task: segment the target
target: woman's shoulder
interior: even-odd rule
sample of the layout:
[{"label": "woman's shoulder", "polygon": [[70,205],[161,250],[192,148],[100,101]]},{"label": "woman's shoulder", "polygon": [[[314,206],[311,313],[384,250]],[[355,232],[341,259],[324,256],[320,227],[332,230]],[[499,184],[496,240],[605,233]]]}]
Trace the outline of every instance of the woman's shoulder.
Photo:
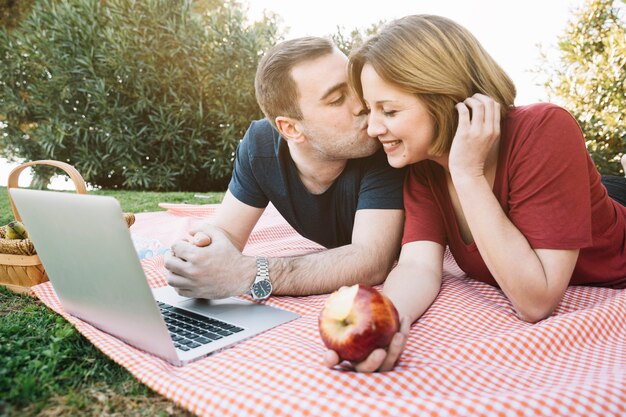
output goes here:
[{"label": "woman's shoulder", "polygon": [[519,106],[515,106],[510,109],[506,118],[511,122],[518,124],[523,124],[528,123],[533,124],[545,120],[564,120],[571,121],[576,119],[564,108],[555,104],[547,102],[541,102]]},{"label": "woman's shoulder", "polygon": [[504,135],[508,141],[516,142],[520,145],[530,139],[548,136],[559,132],[580,133],[580,128],[578,123],[574,117],[565,109],[555,104],[542,102],[526,105],[512,107],[509,111],[503,125]]},{"label": "woman's shoulder", "polygon": [[552,103],[537,103],[528,105],[512,107],[505,122],[503,132],[503,140],[509,150],[516,153],[520,152],[525,153],[531,148],[540,151],[548,151],[561,148],[574,146],[575,143],[584,145],[584,138],[579,125],[575,118],[564,108]]}]

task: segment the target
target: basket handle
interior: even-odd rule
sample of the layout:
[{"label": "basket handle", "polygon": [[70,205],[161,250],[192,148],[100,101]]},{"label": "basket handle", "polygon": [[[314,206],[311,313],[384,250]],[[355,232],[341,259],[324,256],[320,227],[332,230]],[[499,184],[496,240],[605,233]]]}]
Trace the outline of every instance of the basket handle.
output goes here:
[{"label": "basket handle", "polygon": [[[86,194],[87,192],[85,181],[78,171],[71,165],[64,162],[53,160],[39,160],[35,161],[27,162],[16,167],[10,172],[7,183],[7,188],[18,188],[18,182],[19,176],[25,168],[35,165],[49,165],[60,169],[69,175],[75,186],[77,194]],[[10,193],[8,193],[11,206],[16,220],[21,221],[21,217],[16,208]]]}]

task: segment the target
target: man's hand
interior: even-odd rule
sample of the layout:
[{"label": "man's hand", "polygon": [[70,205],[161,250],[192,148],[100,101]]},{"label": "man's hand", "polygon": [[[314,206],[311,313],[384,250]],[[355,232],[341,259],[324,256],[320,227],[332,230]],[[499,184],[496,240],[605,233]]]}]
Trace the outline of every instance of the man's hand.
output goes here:
[{"label": "man's hand", "polygon": [[255,258],[243,256],[222,230],[209,224],[203,224],[197,228],[190,230],[190,240],[178,240],[171,246],[171,252],[165,255],[165,266],[169,272],[167,282],[182,296],[198,298],[215,299],[224,298],[243,294],[248,292],[254,280]]},{"label": "man's hand", "polygon": [[199,247],[205,247],[210,245],[211,243],[211,238],[202,232],[197,232],[193,237],[190,242]]},{"label": "man's hand", "polygon": [[[400,331],[394,335],[388,349],[375,349],[363,362],[357,363],[351,363],[351,367],[356,371],[365,373],[380,372],[384,372],[392,370],[399,359],[405,347],[409,332],[410,326],[409,320],[404,316],[401,321]],[[333,368],[342,362],[335,351],[329,350],[324,355],[323,362],[326,367]]]}]

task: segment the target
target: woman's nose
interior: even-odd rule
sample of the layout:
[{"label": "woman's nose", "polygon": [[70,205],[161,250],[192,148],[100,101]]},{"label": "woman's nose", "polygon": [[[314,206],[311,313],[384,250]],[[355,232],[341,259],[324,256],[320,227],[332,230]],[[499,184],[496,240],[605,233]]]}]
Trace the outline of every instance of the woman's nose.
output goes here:
[{"label": "woman's nose", "polygon": [[368,118],[368,125],[367,132],[370,137],[377,137],[381,136],[385,133],[385,129],[382,123],[379,122],[377,118],[371,111]]}]

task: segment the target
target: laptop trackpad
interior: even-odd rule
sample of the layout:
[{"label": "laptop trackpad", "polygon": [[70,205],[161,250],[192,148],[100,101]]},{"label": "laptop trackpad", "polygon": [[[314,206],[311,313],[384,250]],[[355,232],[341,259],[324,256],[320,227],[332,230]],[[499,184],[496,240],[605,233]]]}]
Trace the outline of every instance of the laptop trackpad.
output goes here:
[{"label": "laptop trackpad", "polygon": [[232,298],[214,300],[198,299],[190,299],[176,303],[177,307],[204,314],[230,321],[235,320],[240,320],[249,321],[251,316],[259,307],[264,307],[257,304]]}]

